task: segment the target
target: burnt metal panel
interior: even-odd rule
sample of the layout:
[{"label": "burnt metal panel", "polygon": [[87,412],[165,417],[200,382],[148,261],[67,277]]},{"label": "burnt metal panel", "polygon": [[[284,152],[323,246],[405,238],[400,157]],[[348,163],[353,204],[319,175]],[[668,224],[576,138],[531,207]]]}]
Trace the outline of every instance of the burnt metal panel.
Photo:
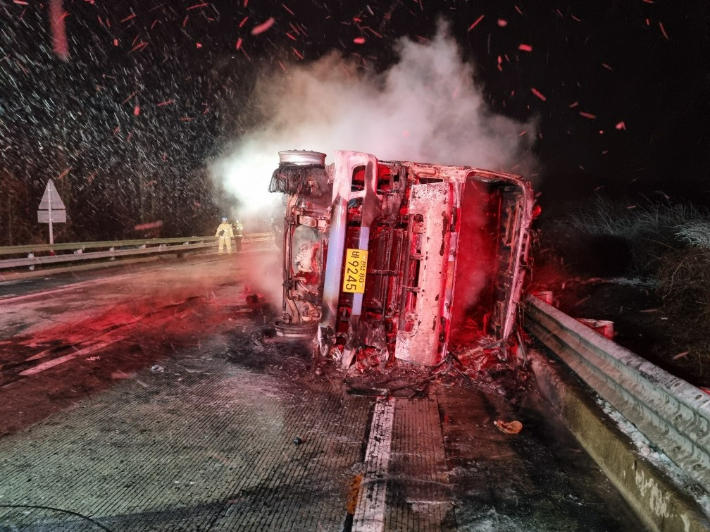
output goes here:
[{"label": "burnt metal panel", "polygon": [[442,327],[441,320],[448,267],[451,212],[451,187],[448,182],[437,183],[413,185],[411,189],[409,212],[410,234],[409,265],[414,275],[410,275],[406,284],[403,288],[403,298],[405,302],[398,332],[395,353],[397,359],[429,366],[439,363],[438,343]]}]

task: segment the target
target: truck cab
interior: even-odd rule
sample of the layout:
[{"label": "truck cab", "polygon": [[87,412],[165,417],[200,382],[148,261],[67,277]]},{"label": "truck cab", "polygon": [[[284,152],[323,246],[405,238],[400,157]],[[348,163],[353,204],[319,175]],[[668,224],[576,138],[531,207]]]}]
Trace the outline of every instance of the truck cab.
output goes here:
[{"label": "truck cab", "polygon": [[348,151],[335,151],[333,164],[326,165],[324,153],[296,150],[279,152],[280,164],[271,177],[270,190],[286,195],[283,228],[283,302],[281,319],[275,324],[278,335],[312,339],[318,356],[332,358],[347,368],[360,358],[370,358],[376,364],[409,363],[424,366],[437,366],[449,353],[479,344],[504,346],[513,331],[527,263],[533,204],[532,187],[522,176],[464,166],[450,166],[404,161],[380,161],[372,154]]}]

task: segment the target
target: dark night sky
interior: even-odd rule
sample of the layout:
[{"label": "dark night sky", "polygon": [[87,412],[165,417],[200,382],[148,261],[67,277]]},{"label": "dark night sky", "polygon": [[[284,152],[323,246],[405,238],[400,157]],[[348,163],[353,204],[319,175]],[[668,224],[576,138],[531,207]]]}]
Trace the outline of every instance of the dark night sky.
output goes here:
[{"label": "dark night sky", "polygon": [[[258,113],[250,96],[256,76],[287,70],[290,63],[313,61],[334,48],[360,60],[364,68],[381,70],[396,60],[391,45],[402,36],[423,41],[434,34],[438,17],[448,20],[465,57],[475,64],[478,79],[494,111],[523,120],[538,116],[540,135],[534,148],[542,164],[539,185],[545,203],[588,196],[598,189],[614,197],[653,196],[661,191],[675,199],[710,204],[710,4],[707,0],[557,1],[521,1],[391,0],[387,1],[233,0],[63,0],[70,58],[62,63],[53,52],[47,1],[3,0],[0,9],[0,166],[3,189],[10,173],[16,181],[32,183],[34,193],[51,176],[71,192],[74,204],[90,207],[95,224],[120,224],[129,217],[136,188],[166,184],[173,193],[161,197],[171,210],[189,203],[194,212],[213,200],[195,183],[206,161],[218,154],[224,142],[249,129]],[[272,19],[274,24],[260,34],[252,34],[255,27]],[[12,196],[14,188],[1,193],[4,200]],[[87,226],[75,229],[94,235]]]}]

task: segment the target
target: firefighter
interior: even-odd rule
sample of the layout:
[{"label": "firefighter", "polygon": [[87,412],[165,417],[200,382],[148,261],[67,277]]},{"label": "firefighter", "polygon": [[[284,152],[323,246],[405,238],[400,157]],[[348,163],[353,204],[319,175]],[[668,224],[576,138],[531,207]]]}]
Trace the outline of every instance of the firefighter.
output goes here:
[{"label": "firefighter", "polygon": [[219,237],[219,245],[218,249],[219,255],[223,255],[223,251],[226,244],[226,246],[228,255],[232,253],[231,246],[231,240],[234,236],[231,224],[228,223],[228,217],[222,217],[221,222],[222,222],[218,227],[216,232],[215,237]]},{"label": "firefighter", "polygon": [[236,218],[233,227],[234,236],[235,240],[236,248],[236,252],[240,252],[242,248],[243,230],[243,225],[239,218]]}]

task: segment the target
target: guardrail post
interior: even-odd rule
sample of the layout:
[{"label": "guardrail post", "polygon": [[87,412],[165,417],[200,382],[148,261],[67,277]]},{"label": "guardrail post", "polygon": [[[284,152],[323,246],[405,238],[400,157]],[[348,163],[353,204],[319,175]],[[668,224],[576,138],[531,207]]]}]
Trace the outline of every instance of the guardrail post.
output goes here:
[{"label": "guardrail post", "polygon": [[[28,254],[28,258],[33,258],[35,257],[33,252],[31,252]],[[30,265],[29,268],[30,271],[33,271],[35,269],[35,265]]]}]

